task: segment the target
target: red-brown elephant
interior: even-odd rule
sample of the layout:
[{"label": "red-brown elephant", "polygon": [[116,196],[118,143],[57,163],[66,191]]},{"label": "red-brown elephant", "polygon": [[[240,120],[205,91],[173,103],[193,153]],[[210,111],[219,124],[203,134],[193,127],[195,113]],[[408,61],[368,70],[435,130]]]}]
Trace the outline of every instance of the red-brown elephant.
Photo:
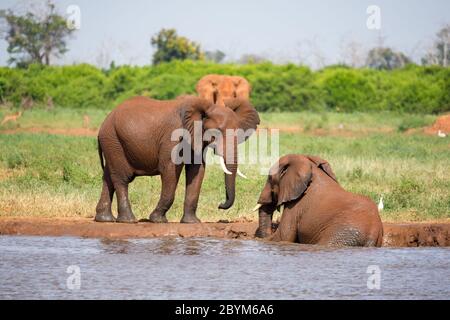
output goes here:
[{"label": "red-brown elephant", "polygon": [[[166,214],[174,200],[175,192],[182,169],[185,167],[186,177],[186,189],[184,205],[184,213],[181,222],[186,223],[201,222],[195,215],[205,168],[203,154],[204,150],[211,141],[200,141],[200,150],[194,148],[195,120],[200,126],[201,134],[210,129],[218,130],[223,136],[222,144],[216,141],[215,154],[221,157],[221,164],[225,174],[226,201],[220,205],[220,209],[228,209],[233,205],[235,198],[235,185],[236,173],[239,173],[237,159],[237,138],[233,141],[234,153],[227,152],[227,129],[255,129],[259,123],[258,113],[247,100],[235,99],[225,101],[226,109],[201,98],[190,96],[184,96],[175,100],[162,101],[141,97],[137,97],[127,100],[111,112],[102,124],[98,136],[99,154],[104,171],[102,193],[96,209],[95,221],[104,222],[122,222],[131,223],[136,222],[128,197],[128,185],[135,177],[161,175],[162,188],[159,202],[149,218],[151,222],[167,222]],[[172,153],[185,139],[189,145],[187,153],[191,153],[191,159],[200,154],[200,163],[175,163]],[[111,211],[111,203],[115,192],[118,202],[118,216],[116,220]],[[185,129],[187,137],[173,142],[172,134],[179,129]],[[103,155],[105,160],[103,165]]]},{"label": "red-brown elephant", "polygon": [[[258,201],[259,217],[259,227],[255,235],[271,240],[334,246],[382,246],[383,228],[376,204],[367,197],[345,191],[339,184],[328,162],[316,156],[294,155],[288,155],[279,159],[278,163],[271,168],[268,179]],[[272,235],[272,219],[273,213],[278,207],[282,213],[281,220],[276,231]]]},{"label": "red-brown elephant", "polygon": [[196,90],[199,96],[213,103],[223,106],[225,105],[225,99],[238,98],[246,100],[249,100],[251,91],[251,87],[249,83],[245,78],[238,76],[219,75],[211,74],[212,75],[207,75],[200,79],[196,86]]}]

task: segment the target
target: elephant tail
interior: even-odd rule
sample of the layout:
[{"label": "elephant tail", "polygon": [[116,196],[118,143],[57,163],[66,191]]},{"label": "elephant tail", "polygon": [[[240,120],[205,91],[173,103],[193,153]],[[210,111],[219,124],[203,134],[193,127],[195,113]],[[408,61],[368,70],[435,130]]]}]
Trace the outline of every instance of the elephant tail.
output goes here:
[{"label": "elephant tail", "polygon": [[100,162],[103,172],[105,168],[105,167],[103,155],[103,153],[100,141],[101,140],[97,139],[98,145],[98,152],[100,160]]}]

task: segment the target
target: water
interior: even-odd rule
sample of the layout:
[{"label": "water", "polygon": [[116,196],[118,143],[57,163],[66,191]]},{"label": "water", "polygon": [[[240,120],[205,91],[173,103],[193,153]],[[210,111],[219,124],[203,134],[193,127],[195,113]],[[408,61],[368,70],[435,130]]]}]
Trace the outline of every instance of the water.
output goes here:
[{"label": "water", "polygon": [[[237,240],[170,238],[118,241],[61,237],[22,237],[0,236],[0,299],[24,298],[29,299],[249,299],[406,299],[450,299],[450,248],[353,248],[337,249]],[[377,266],[381,272],[380,289],[369,289],[367,268],[371,265]],[[67,273],[68,266],[80,267],[79,290],[73,273]],[[369,284],[378,284],[373,274]]]}]

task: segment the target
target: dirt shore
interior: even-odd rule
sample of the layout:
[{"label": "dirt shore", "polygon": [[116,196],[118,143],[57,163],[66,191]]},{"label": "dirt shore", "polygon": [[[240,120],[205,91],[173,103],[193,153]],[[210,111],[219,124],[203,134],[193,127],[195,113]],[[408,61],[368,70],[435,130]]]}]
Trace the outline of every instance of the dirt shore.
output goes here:
[{"label": "dirt shore", "polygon": [[[119,239],[132,238],[175,237],[212,237],[234,239],[253,239],[257,226],[256,222],[207,223],[189,225],[176,223],[160,224],[155,224],[143,222],[133,225],[110,223],[96,223],[86,218],[67,218],[63,219],[4,217],[0,219],[0,235],[58,236],[73,236],[91,238],[100,238]],[[392,247],[446,246],[450,246],[450,223],[406,223],[402,224],[384,223],[384,237],[383,246]]]}]

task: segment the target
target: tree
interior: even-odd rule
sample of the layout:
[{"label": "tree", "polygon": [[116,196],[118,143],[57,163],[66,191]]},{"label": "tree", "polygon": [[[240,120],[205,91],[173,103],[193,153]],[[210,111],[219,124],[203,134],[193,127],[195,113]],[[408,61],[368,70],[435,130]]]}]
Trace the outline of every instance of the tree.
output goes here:
[{"label": "tree", "polygon": [[153,56],[153,64],[158,64],[162,62],[168,62],[174,60],[184,60],[188,59],[193,60],[204,60],[204,55],[199,44],[188,39],[186,37],[178,36],[175,29],[163,29],[151,39],[151,45],[157,49]]},{"label": "tree", "polygon": [[377,47],[370,50],[367,57],[366,62],[366,66],[370,68],[381,70],[391,70],[404,67],[406,65],[411,63],[411,60],[407,56],[400,52],[396,52],[390,48],[386,47]]},{"label": "tree", "polygon": [[447,25],[441,29],[436,35],[436,39],[432,47],[428,51],[426,55],[422,59],[422,64],[427,65],[438,65],[446,67],[450,65],[450,25]]},{"label": "tree", "polygon": [[245,54],[241,56],[241,57],[238,61],[239,64],[256,64],[261,63],[269,61],[268,60],[262,56],[254,54]]},{"label": "tree", "polygon": [[9,64],[16,63],[17,66],[25,66],[31,63],[50,65],[50,61],[51,57],[59,57],[68,51],[67,46],[67,38],[74,31],[67,26],[66,19],[62,16],[56,13],[54,4],[49,1],[46,4],[46,11],[43,15],[32,12],[28,12],[23,15],[17,15],[12,10],[2,11],[0,18],[6,22],[6,31],[4,37],[8,44],[7,52],[10,54]]},{"label": "tree", "polygon": [[224,59],[226,55],[225,54],[225,53],[219,50],[214,50],[216,51],[207,51],[205,52],[205,56],[206,60],[211,61],[217,63],[221,63]]},{"label": "tree", "polygon": [[341,54],[341,62],[346,65],[350,66],[354,68],[358,68],[363,66],[365,62],[366,54],[365,50],[362,44],[353,40],[347,41],[349,42],[342,41],[340,46]]}]

